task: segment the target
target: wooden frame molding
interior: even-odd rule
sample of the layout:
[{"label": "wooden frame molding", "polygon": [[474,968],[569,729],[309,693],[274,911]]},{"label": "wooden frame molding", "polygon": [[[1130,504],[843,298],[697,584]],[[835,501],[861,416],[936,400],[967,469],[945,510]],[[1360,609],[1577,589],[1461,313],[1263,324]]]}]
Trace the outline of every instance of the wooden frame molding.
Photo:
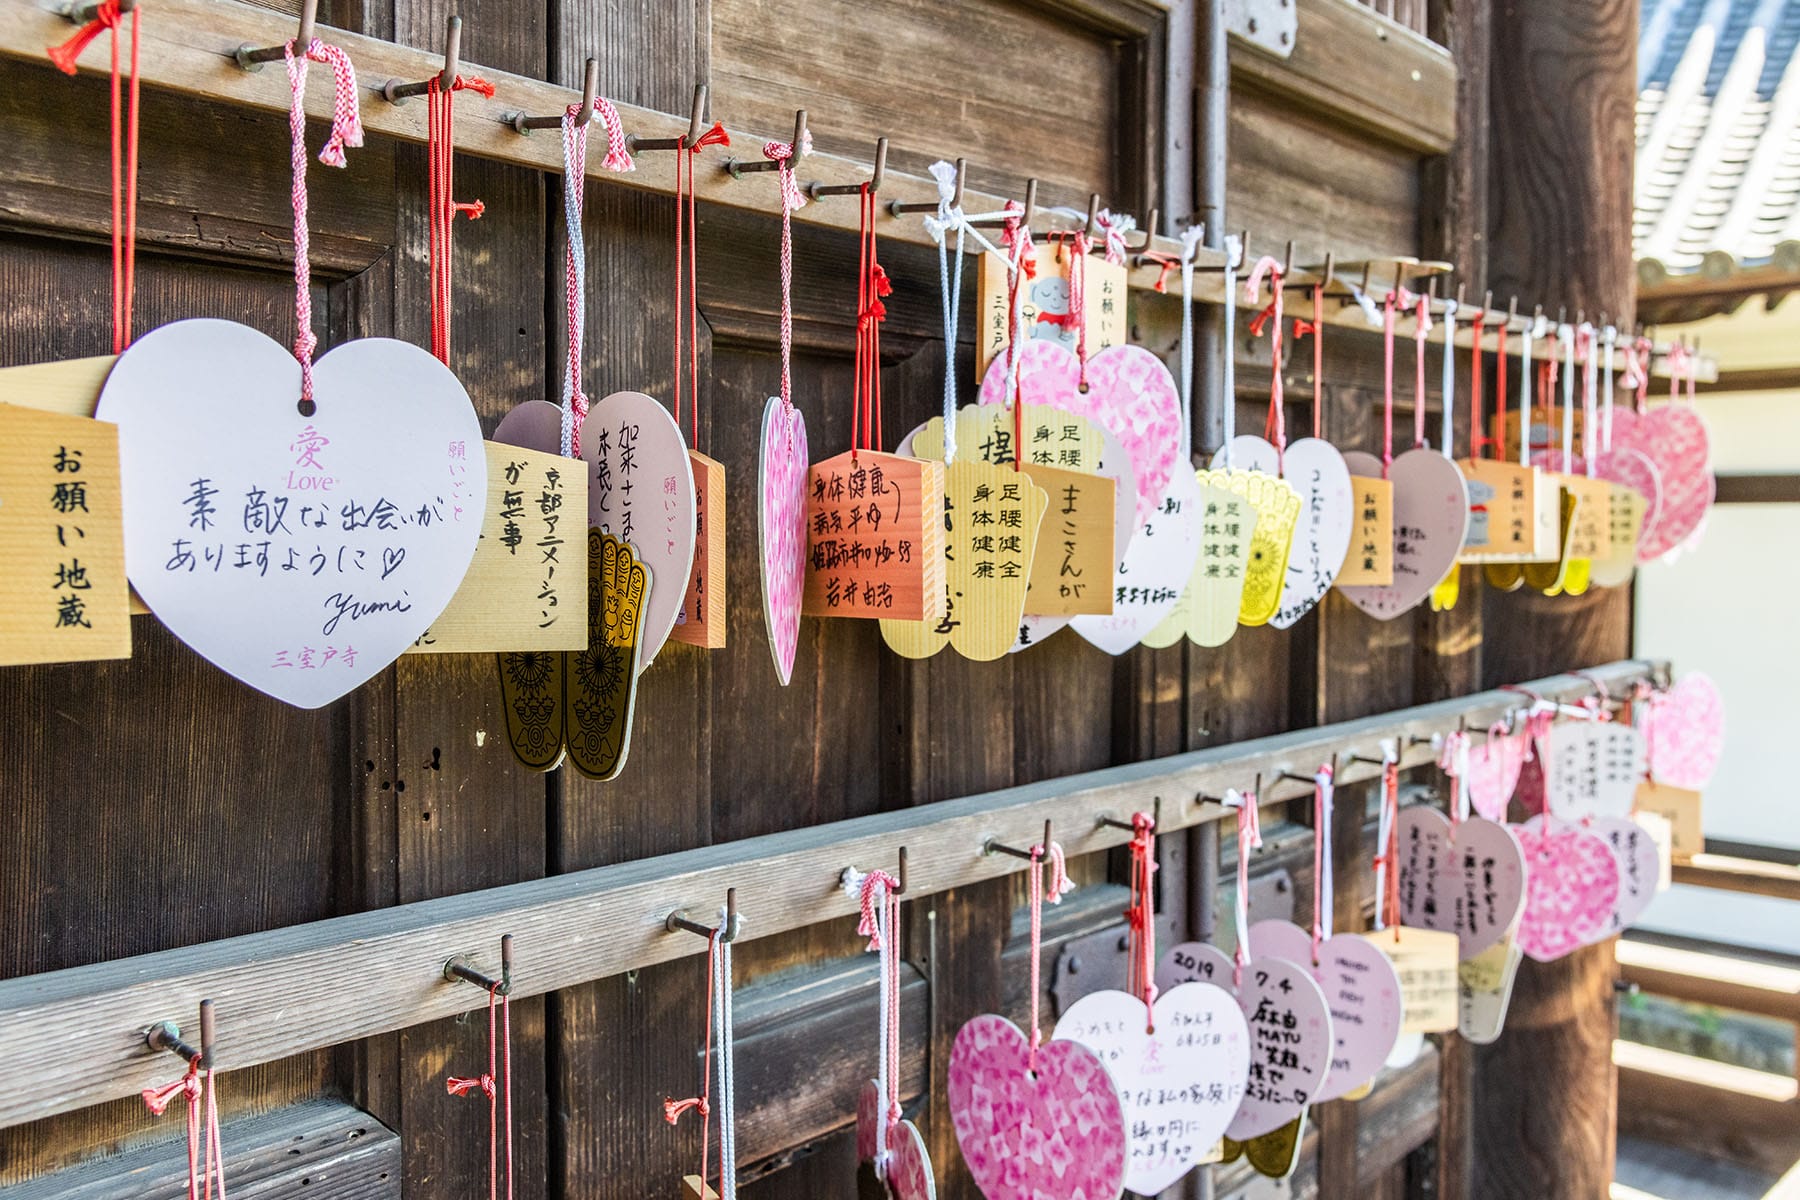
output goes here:
[{"label": "wooden frame molding", "polygon": [[[143,1030],[161,1020],[190,1013],[203,997],[217,1004],[220,1069],[243,1067],[459,1014],[483,1002],[480,989],[444,980],[444,964],[459,954],[494,972],[501,935],[513,934],[517,949],[514,996],[541,994],[702,951],[702,939],[665,932],[664,921],[675,908],[710,914],[735,886],[747,941],[853,914],[856,904],[836,886],[843,867],[889,865],[901,844],[909,847],[911,897],[1009,875],[1023,868],[1016,858],[982,853],[990,839],[1030,845],[1050,819],[1056,839],[1074,856],[1123,845],[1129,834],[1098,825],[1098,817],[1148,809],[1160,797],[1164,832],[1218,820],[1226,811],[1208,797],[1264,779],[1264,804],[1298,798],[1304,787],[1273,782],[1281,769],[1308,771],[1337,754],[1374,753],[1378,739],[1433,735],[1466,723],[1481,729],[1522,704],[1515,692],[1493,691],[1368,718],[901,810],[110,962],[0,982],[0,1057],[15,1064],[15,1086],[0,1094],[0,1127],[135,1094],[167,1073],[166,1057],[144,1048]],[[1531,691],[1559,700],[1592,694],[1597,678],[1615,693],[1650,675],[1652,664],[1620,661],[1583,677],[1560,675],[1530,684]],[[1338,773],[1341,785],[1374,779],[1379,769],[1345,762]],[[1407,746],[1402,764],[1413,768],[1433,761],[1429,746]]]}]

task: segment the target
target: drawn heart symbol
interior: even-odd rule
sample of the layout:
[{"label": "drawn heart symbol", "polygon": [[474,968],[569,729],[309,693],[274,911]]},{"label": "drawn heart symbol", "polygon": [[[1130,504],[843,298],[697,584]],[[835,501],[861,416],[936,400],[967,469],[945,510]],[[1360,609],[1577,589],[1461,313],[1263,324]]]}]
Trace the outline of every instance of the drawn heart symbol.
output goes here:
[{"label": "drawn heart symbol", "polygon": [[[1455,563],[1468,533],[1469,505],[1466,481],[1454,462],[1431,450],[1413,449],[1395,458],[1387,474],[1392,486],[1394,542],[1394,582],[1389,586],[1345,587],[1338,589],[1367,614],[1381,620],[1391,620],[1422,603]],[[1351,475],[1377,478],[1382,475],[1380,460],[1366,453],[1352,452],[1343,456]]]},{"label": "drawn heart symbol", "polygon": [[1254,958],[1245,968],[1241,987],[1233,987],[1234,962],[1209,943],[1191,942],[1174,945],[1157,964],[1156,981],[1158,988],[1172,988],[1184,982],[1209,982],[1235,994],[1251,1036],[1251,1062],[1242,1101],[1225,1135],[1243,1142],[1275,1131],[1297,1118],[1315,1098],[1330,1067],[1334,1046],[1332,1019],[1324,993],[1309,972],[1295,962],[1277,958]]},{"label": "drawn heart symbol", "polygon": [[1094,1052],[1106,1066],[1122,1098],[1127,1127],[1134,1131],[1124,1186],[1132,1192],[1150,1197],[1164,1191],[1204,1158],[1224,1134],[1240,1103],[1242,1091],[1223,1082],[1246,1078],[1250,1049],[1248,1029],[1234,996],[1211,983],[1183,983],[1157,995],[1147,1023],[1143,1000],[1126,992],[1105,989],[1080,998],[1058,1021],[1054,1037],[1080,1043]]},{"label": "drawn heart symbol", "polygon": [[804,417],[800,410],[772,396],[766,405],[760,445],[758,522],[765,619],[773,661],[783,687],[790,682],[797,646],[803,594],[807,544],[805,494],[809,455]]},{"label": "drawn heart symbol", "polygon": [[1570,953],[1607,932],[1620,888],[1618,861],[1605,840],[1580,826],[1554,817],[1536,816],[1515,829],[1527,866],[1527,900],[1516,938],[1521,951],[1538,961],[1547,963]]},{"label": "drawn heart symbol", "polygon": [[[1327,1000],[1335,1043],[1327,1072],[1313,1102],[1338,1099],[1375,1079],[1400,1035],[1403,1013],[1400,981],[1391,960],[1368,940],[1354,937],[1325,937],[1320,944],[1318,961],[1312,972]],[[1311,933],[1288,921],[1266,919],[1251,926],[1250,939],[1254,962],[1282,959],[1305,966],[1313,961]]]},{"label": "drawn heart symbol", "polygon": [[987,1013],[967,1022],[954,1038],[945,1087],[954,1131],[972,1178],[988,1200],[1089,1200],[1117,1197],[1124,1187],[1128,1136],[1121,1098],[1102,1062],[1092,1051],[1072,1041],[1051,1040],[1039,1047],[1033,1071],[1029,1042],[1017,1026],[1003,1017]]},{"label": "drawn heart symbol", "polygon": [[[1293,537],[1279,608],[1268,623],[1282,630],[1292,626],[1323,599],[1342,569],[1354,530],[1355,514],[1350,471],[1342,454],[1328,442],[1313,438],[1295,440],[1282,453],[1263,438],[1243,434],[1231,443],[1233,467],[1261,471],[1285,478],[1301,497],[1300,517]],[[1224,467],[1224,449],[1214,454],[1211,465],[1215,470]]]},{"label": "drawn heart symbol", "polygon": [[[888,1122],[886,1132],[887,1156],[885,1185],[888,1194],[896,1200],[935,1200],[935,1181],[923,1140],[914,1123],[908,1120]],[[878,1122],[888,1121],[886,1106],[878,1081],[868,1080],[859,1093],[857,1128],[858,1161],[873,1164],[878,1153]]]},{"label": "drawn heart symbol", "polygon": [[1547,811],[1565,819],[1627,816],[1634,808],[1637,789],[1644,776],[1646,760],[1645,739],[1636,728],[1617,722],[1579,721],[1555,726],[1542,743],[1546,756]]},{"label": "drawn heart symbol", "polygon": [[1692,790],[1702,790],[1711,780],[1721,756],[1724,733],[1723,701],[1715,683],[1705,674],[1695,673],[1686,676],[1667,691],[1651,697],[1644,723],[1650,773],[1657,781]]},{"label": "drawn heart symbol", "polygon": [[1400,811],[1397,828],[1402,924],[1458,934],[1460,960],[1469,961],[1514,934],[1526,901],[1526,872],[1524,855],[1514,834],[1505,825],[1481,818],[1467,819],[1453,830],[1443,813],[1417,804]]},{"label": "drawn heart symbol", "polygon": [[1682,545],[1700,526],[1716,495],[1716,479],[1710,468],[1709,436],[1704,420],[1691,404],[1676,403],[1661,405],[1640,414],[1627,409],[1614,410],[1612,448],[1639,451],[1658,468],[1661,486],[1660,501],[1656,508],[1654,525],[1640,538],[1639,561],[1647,563]]},{"label": "drawn heart symbol", "polygon": [[1504,823],[1509,803],[1518,784],[1528,745],[1526,736],[1507,734],[1503,731],[1493,732],[1481,743],[1471,743],[1468,758],[1468,784],[1473,810],[1487,820]]},{"label": "drawn heart symbol", "polygon": [[1116,657],[1134,647],[1173,610],[1185,591],[1199,548],[1203,516],[1200,486],[1194,472],[1183,470],[1171,476],[1161,502],[1131,540],[1113,575],[1115,601],[1113,613],[1075,616],[1071,623],[1076,632],[1096,647]]},{"label": "drawn heart symbol", "polygon": [[1629,818],[1596,818],[1584,824],[1586,828],[1605,842],[1615,858],[1619,874],[1618,892],[1608,919],[1591,941],[1598,941],[1623,932],[1634,924],[1655,897],[1661,867],[1660,858],[1655,840],[1648,831]]},{"label": "drawn heart symbol", "polygon": [[664,644],[680,611],[691,572],[696,536],[696,511],[691,462],[679,427],[662,404],[640,392],[614,392],[592,406],[581,428],[580,453],[589,468],[589,524],[634,547],[637,560],[645,566],[651,577],[637,670],[642,674]]},{"label": "drawn heart symbol", "polygon": [[[1113,434],[1129,456],[1137,486],[1136,527],[1141,527],[1164,495],[1181,453],[1181,409],[1175,381],[1160,359],[1141,347],[1124,345],[1107,348],[1089,359],[1086,390],[1080,386],[1081,366],[1076,356],[1053,342],[1031,339],[1020,353],[1018,384],[1022,403],[1042,404],[1078,414]],[[979,391],[980,404],[995,404],[1007,402],[1008,358],[1002,353],[990,366]]]},{"label": "drawn heart symbol", "polygon": [[479,538],[486,496],[486,460],[479,423],[464,388],[443,364],[411,343],[375,338],[347,342],[317,360],[313,370],[316,412],[299,414],[300,366],[290,351],[258,331],[228,320],[200,319],[171,323],[142,336],[112,367],[95,414],[119,426],[127,574],[141,597],[163,623],[198,653],[241,681],[299,708],[317,708],[355,689],[395,660],[441,614],[467,571]]}]

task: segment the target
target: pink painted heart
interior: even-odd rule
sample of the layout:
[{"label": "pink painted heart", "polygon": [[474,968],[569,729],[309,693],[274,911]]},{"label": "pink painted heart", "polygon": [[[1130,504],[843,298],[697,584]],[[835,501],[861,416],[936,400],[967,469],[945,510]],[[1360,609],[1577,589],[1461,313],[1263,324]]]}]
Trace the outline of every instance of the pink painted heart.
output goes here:
[{"label": "pink painted heart", "polygon": [[1648,831],[1630,818],[1599,818],[1587,823],[1587,828],[1605,842],[1615,857],[1619,873],[1619,889],[1607,922],[1592,940],[1597,941],[1623,932],[1634,924],[1655,897],[1661,868],[1660,857],[1655,840]]},{"label": "pink painted heart", "polygon": [[[1327,998],[1335,1044],[1326,1076],[1313,1100],[1320,1102],[1336,1099],[1373,1080],[1393,1050],[1401,1031],[1403,1007],[1400,983],[1392,961],[1367,939],[1354,937],[1327,937],[1321,941],[1313,975]],[[1255,963],[1277,958],[1305,966],[1313,962],[1311,934],[1289,921],[1265,920],[1251,926],[1250,940]]]},{"label": "pink painted heart", "polygon": [[790,682],[797,646],[806,562],[805,487],[809,455],[804,417],[799,409],[772,396],[765,407],[759,466],[759,533],[765,619],[771,652],[780,682],[785,686]]},{"label": "pink painted heart", "polygon": [[[1234,468],[1257,470],[1286,479],[1300,496],[1301,504],[1279,606],[1268,624],[1281,629],[1289,628],[1322,600],[1341,571],[1354,529],[1355,518],[1350,471],[1342,454],[1327,442],[1310,437],[1294,441],[1281,453],[1265,439],[1245,434],[1234,439],[1230,449]],[[1224,467],[1225,452],[1223,448],[1210,461],[1214,470]]]},{"label": "pink painted heart", "polygon": [[1145,1196],[1161,1193],[1202,1160],[1223,1135],[1240,1104],[1251,1044],[1244,1017],[1232,994],[1209,983],[1183,983],[1160,993],[1148,1013],[1140,997],[1110,989],[1091,993],[1070,1006],[1058,1021],[1054,1037],[1086,1045],[1104,1062],[1122,1098],[1128,1128],[1133,1131],[1125,1185],[1130,1191]]},{"label": "pink painted heart", "polygon": [[1706,674],[1690,673],[1666,692],[1651,697],[1643,725],[1648,751],[1648,769],[1655,780],[1691,790],[1702,790],[1712,778],[1721,756],[1724,733],[1723,700],[1715,683]]},{"label": "pink painted heart", "polygon": [[1506,939],[1515,930],[1526,902],[1526,872],[1524,855],[1514,834],[1507,826],[1482,818],[1467,819],[1453,830],[1447,818],[1436,810],[1416,805],[1400,811],[1397,829],[1400,866],[1400,905],[1403,924],[1458,934],[1460,959],[1467,962]]},{"label": "pink painted heart", "polygon": [[[1390,620],[1414,608],[1425,599],[1455,564],[1467,535],[1469,516],[1468,484],[1454,462],[1431,450],[1415,449],[1396,457],[1388,472],[1393,494],[1394,576],[1391,586],[1345,587],[1340,589],[1351,602],[1377,620]],[[1343,457],[1352,475],[1381,477],[1381,463],[1375,456],[1353,451]]]},{"label": "pink painted heart", "polygon": [[1098,1200],[1120,1196],[1129,1154],[1122,1099],[1103,1065],[1093,1052],[1075,1042],[1052,1040],[1039,1047],[1033,1067],[1029,1042],[1019,1028],[1006,1018],[991,1014],[974,1017],[960,1029],[954,1041],[947,1070],[946,1092],[952,1123],[963,1157],[977,1186],[988,1200]]},{"label": "pink painted heart", "polygon": [[1527,741],[1523,735],[1508,735],[1501,729],[1491,731],[1485,740],[1471,744],[1468,759],[1468,783],[1473,810],[1490,821],[1505,822],[1508,805],[1517,786],[1526,755]]},{"label": "pink painted heart", "polygon": [[[1020,353],[1018,387],[1023,403],[1043,404],[1081,415],[1113,433],[1129,455],[1137,485],[1137,524],[1142,525],[1162,499],[1181,453],[1181,409],[1174,379],[1160,359],[1141,347],[1122,345],[1103,350],[1088,361],[1086,390],[1080,387],[1081,366],[1075,356],[1054,343],[1032,339]],[[991,404],[1007,402],[1008,358],[1004,353],[992,362],[980,388],[980,403]]]},{"label": "pink painted heart", "polygon": [[1699,528],[1716,495],[1716,480],[1710,468],[1709,438],[1705,422],[1691,404],[1673,403],[1659,406],[1640,414],[1623,409],[1614,412],[1613,447],[1639,451],[1654,463],[1660,475],[1662,490],[1654,525],[1640,541],[1639,562],[1649,562],[1680,546]]},{"label": "pink painted heart", "polygon": [[1522,951],[1537,961],[1549,962],[1568,954],[1606,932],[1620,888],[1618,861],[1606,841],[1578,825],[1552,817],[1537,816],[1517,828],[1516,833],[1525,857],[1528,876],[1527,901],[1516,939]]},{"label": "pink painted heart", "polygon": [[1213,982],[1235,993],[1251,1034],[1251,1059],[1242,1102],[1225,1135],[1240,1142],[1277,1130],[1299,1117],[1316,1096],[1328,1073],[1335,1043],[1331,1016],[1325,995],[1312,975],[1299,964],[1278,958],[1255,958],[1245,968],[1241,986],[1233,988],[1234,961],[1208,943],[1192,942],[1174,945],[1157,965],[1156,982],[1160,989],[1191,981]]},{"label": "pink painted heart", "polygon": [[1645,509],[1639,535],[1639,545],[1655,529],[1662,506],[1662,483],[1660,470],[1648,456],[1637,450],[1615,445],[1613,449],[1597,453],[1595,461],[1596,475],[1601,478],[1630,487],[1645,499]]}]

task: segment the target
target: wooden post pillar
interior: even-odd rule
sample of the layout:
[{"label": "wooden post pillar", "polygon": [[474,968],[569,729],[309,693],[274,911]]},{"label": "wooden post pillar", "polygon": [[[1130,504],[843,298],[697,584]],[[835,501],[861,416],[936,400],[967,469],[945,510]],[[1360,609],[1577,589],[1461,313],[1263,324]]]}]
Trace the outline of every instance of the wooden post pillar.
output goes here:
[{"label": "wooden post pillar", "polygon": [[[1636,0],[1602,0],[1574,6],[1562,0],[1497,0],[1492,21],[1488,266],[1496,299],[1517,294],[1523,312],[1540,302],[1552,313],[1566,305],[1570,321],[1581,308],[1592,321],[1602,312],[1628,328],[1635,299],[1631,228],[1638,7]],[[1521,967],[1503,1038],[1477,1055],[1473,1104],[1474,1174],[1479,1194],[1492,1200],[1601,1200],[1609,1194],[1615,1152],[1616,1078],[1610,1055],[1615,1028],[1613,947],[1611,941],[1546,966],[1526,961]],[[1483,672],[1490,679],[1509,683],[1629,654],[1629,589],[1595,590],[1580,599],[1485,593]]]}]

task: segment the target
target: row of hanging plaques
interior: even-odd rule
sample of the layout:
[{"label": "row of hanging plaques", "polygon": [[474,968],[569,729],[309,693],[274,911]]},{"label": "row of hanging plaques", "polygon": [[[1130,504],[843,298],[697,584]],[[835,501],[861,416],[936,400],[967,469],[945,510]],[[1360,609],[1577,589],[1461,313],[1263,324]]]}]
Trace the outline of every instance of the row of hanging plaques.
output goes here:
[{"label": "row of hanging plaques", "polygon": [[[1275,301],[1257,319],[1276,349],[1268,438],[1234,436],[1199,470],[1189,450],[1192,340],[1183,341],[1181,383],[1152,352],[1125,342],[1124,219],[1102,213],[1094,244],[1080,231],[1036,245],[1016,213],[1002,213],[998,246],[951,203],[953,168],[937,164],[945,332],[955,340],[966,240],[980,245],[977,404],[959,405],[955,364],[946,365],[943,414],[883,449],[878,332],[891,282],[877,260],[874,195],[864,190],[851,447],[816,459],[786,384],[764,409],[757,488],[763,609],[777,677],[790,679],[802,616],[876,619],[890,648],[914,659],[950,649],[982,661],[1034,646],[1065,626],[1110,654],[1182,640],[1216,647],[1242,625],[1292,626],[1334,587],[1375,618],[1455,603],[1459,562],[1481,562],[1490,585],[1557,593],[1625,582],[1636,563],[1676,552],[1697,538],[1712,493],[1705,427],[1690,401],[1646,408],[1647,357],[1627,346],[1636,405],[1612,406],[1612,331],[1561,327],[1559,357],[1539,367],[1524,335],[1518,409],[1493,415],[1490,458],[1427,445],[1424,376],[1431,305],[1401,290],[1362,303],[1385,329],[1392,380],[1394,314],[1417,309],[1414,445],[1395,456],[1390,385],[1383,455],[1342,454],[1320,435],[1287,442],[1281,423],[1282,268],[1266,258],[1249,275],[1247,303],[1270,284]],[[408,343],[372,337],[343,344],[313,363],[305,256],[296,259],[298,340],[292,353],[249,326],[216,319],[180,320],[141,337],[116,358],[16,369],[1,377],[0,463],[0,663],[128,657],[130,605],[138,601],[219,668],[285,702],[315,708],[349,692],[405,653],[496,653],[514,752],[537,770],[566,761],[595,778],[616,776],[628,751],[636,680],[670,638],[717,648],[725,635],[725,468],[693,447],[669,407],[640,392],[617,392],[589,405],[582,394],[580,188],[570,188],[569,353],[561,403],[526,402],[485,441],[468,396],[445,362]],[[794,148],[770,147],[780,171],[783,259],[790,262]],[[571,182],[584,178],[585,142],[570,113],[564,128]],[[1445,408],[1454,398],[1454,305],[1446,306]],[[296,157],[297,232],[304,230],[305,157]],[[341,95],[355,96],[347,61],[328,55]],[[336,126],[327,149],[340,162],[353,130]],[[1508,358],[1503,329],[1496,350],[1502,399]],[[1477,389],[1469,427],[1487,430]],[[699,431],[697,377],[686,380]],[[677,198],[691,230],[692,191]],[[780,283],[787,329],[791,273]],[[675,408],[683,395],[679,330]],[[1316,342],[1322,321],[1294,324]],[[1182,261],[1185,310],[1193,265]]]}]

